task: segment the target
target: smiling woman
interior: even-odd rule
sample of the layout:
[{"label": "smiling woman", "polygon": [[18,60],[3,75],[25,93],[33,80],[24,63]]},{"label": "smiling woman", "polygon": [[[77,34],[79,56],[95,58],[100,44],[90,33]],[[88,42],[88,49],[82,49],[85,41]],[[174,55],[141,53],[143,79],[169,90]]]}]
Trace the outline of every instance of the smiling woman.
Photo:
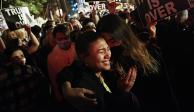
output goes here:
[{"label": "smiling woman", "polygon": [[83,34],[83,37],[78,38],[78,43],[77,41],[76,48],[77,54],[84,63],[88,66],[92,67],[95,70],[93,71],[105,70],[109,70],[110,68],[110,61],[111,53],[109,47],[103,37],[101,37],[93,34],[96,34],[93,32],[88,32],[87,34],[86,32],[84,36]]},{"label": "smiling woman", "polygon": [[[104,38],[100,35],[94,32],[86,32],[81,35],[76,42],[76,48],[77,54],[79,58],[79,61],[75,62],[69,67],[63,70],[59,75],[60,88],[65,98],[65,100],[69,102],[72,106],[66,105],[65,108],[66,111],[76,112],[78,110],[84,112],[100,112],[121,111],[127,110],[129,111],[138,112],[137,105],[134,101],[135,98],[132,93],[128,92],[124,92],[125,87],[121,88],[118,88],[116,80],[113,80],[115,75],[110,69],[111,68],[110,63],[111,54],[110,49]],[[71,88],[75,88],[73,92]],[[87,100],[81,100],[85,98]],[[74,111],[71,109],[75,109]]]}]

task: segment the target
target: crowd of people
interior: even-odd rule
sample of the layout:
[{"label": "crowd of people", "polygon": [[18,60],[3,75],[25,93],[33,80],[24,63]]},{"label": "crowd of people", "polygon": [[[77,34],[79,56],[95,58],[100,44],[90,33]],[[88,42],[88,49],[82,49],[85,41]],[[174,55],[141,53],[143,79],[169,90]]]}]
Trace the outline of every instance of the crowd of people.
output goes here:
[{"label": "crowd of people", "polygon": [[125,10],[112,14],[106,14],[100,18],[96,13],[87,18],[83,13],[79,13],[79,17],[73,17],[63,23],[57,23],[53,20],[49,20],[40,27],[24,25],[23,28],[12,31],[8,29],[4,31],[0,39],[0,111],[3,112],[61,112],[122,112],[126,111],[133,112],[190,112],[194,111],[194,70],[194,47],[192,43],[194,40],[194,10],[185,10],[163,20],[143,26],[136,10],[130,11]]}]

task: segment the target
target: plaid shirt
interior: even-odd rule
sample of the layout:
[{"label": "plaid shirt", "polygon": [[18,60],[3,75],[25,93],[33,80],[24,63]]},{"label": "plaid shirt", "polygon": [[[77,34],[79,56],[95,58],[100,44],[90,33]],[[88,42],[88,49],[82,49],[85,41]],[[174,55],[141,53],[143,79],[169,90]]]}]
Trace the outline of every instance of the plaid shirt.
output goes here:
[{"label": "plaid shirt", "polygon": [[25,66],[20,65],[13,64],[2,67],[0,67],[0,112],[29,112],[34,111],[38,108],[39,108],[40,104],[43,103],[44,99],[43,99],[45,95],[44,92],[46,84],[45,81],[46,81],[41,71],[37,68],[29,65],[23,65]]}]

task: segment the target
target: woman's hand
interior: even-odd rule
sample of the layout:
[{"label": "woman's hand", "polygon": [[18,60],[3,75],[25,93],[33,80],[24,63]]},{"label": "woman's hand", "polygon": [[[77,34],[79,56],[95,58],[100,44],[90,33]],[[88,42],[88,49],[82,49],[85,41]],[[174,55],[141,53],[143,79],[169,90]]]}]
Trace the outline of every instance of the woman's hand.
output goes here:
[{"label": "woman's hand", "polygon": [[24,28],[29,35],[31,32],[31,26],[26,24],[22,26],[24,27]]},{"label": "woman's hand", "polygon": [[148,27],[148,30],[151,38],[154,39],[156,38],[156,28],[157,22],[153,22],[149,23],[147,27]]},{"label": "woman's hand", "polygon": [[129,92],[132,88],[135,82],[137,74],[137,68],[136,67],[133,67],[129,68],[128,74],[125,75],[120,78],[120,80],[118,80],[118,85],[120,89],[126,92]]},{"label": "woman's hand", "polygon": [[87,110],[86,106],[87,107],[95,106],[97,103],[96,98],[90,98],[86,96],[91,96],[95,94],[94,92],[88,89],[82,88],[73,88],[71,87],[71,83],[67,81],[64,84],[63,90],[64,98],[76,108],[81,111],[83,111]]}]

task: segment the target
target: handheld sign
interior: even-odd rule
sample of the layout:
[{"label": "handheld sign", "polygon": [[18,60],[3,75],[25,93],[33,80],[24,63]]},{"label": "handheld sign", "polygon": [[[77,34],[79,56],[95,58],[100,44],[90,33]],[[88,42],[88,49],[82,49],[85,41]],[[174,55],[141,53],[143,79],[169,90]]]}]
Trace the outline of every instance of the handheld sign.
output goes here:
[{"label": "handheld sign", "polygon": [[15,30],[20,28],[25,24],[30,24],[31,21],[29,11],[27,7],[16,7],[14,8],[9,8],[1,9],[1,11],[3,15],[10,30]]},{"label": "handheld sign", "polygon": [[184,10],[190,7],[189,1],[187,0],[136,0],[137,8],[137,9],[139,13],[140,18],[141,18],[144,24],[145,25],[150,23],[151,22],[157,21],[162,19],[168,16],[174,15],[175,14],[180,11]]},{"label": "handheld sign", "polygon": [[91,13],[93,10],[105,10],[106,9],[105,2],[95,1],[91,1],[93,2],[89,2],[90,9]]},{"label": "handheld sign", "polygon": [[2,31],[6,29],[8,29],[8,27],[6,23],[5,19],[0,11],[0,31]]}]

